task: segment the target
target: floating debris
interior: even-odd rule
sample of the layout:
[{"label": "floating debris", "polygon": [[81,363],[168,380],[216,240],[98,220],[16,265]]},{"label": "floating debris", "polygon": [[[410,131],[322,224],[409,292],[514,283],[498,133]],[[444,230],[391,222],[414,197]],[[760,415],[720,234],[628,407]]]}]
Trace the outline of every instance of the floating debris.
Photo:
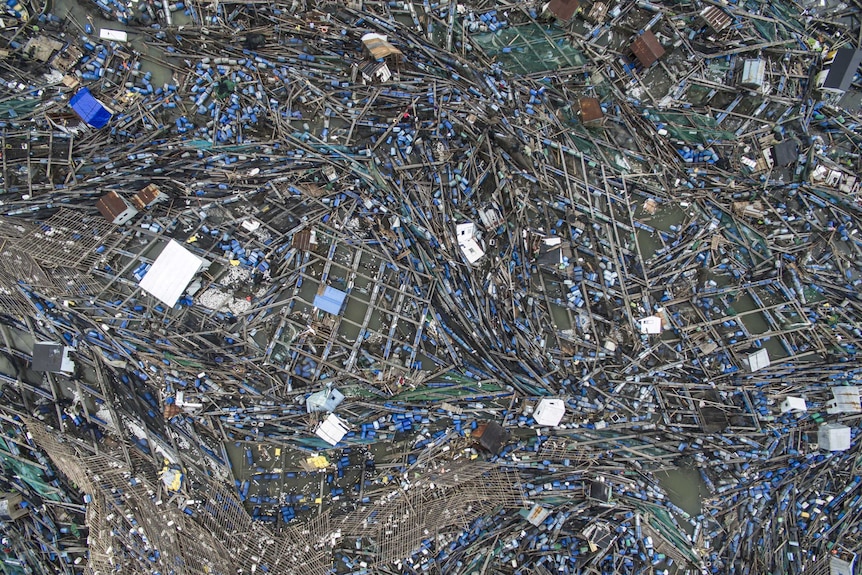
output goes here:
[{"label": "floating debris", "polygon": [[0,554],[7,573],[414,573],[754,573],[853,572],[861,541],[860,413],[860,162],[859,9],[834,2],[728,4],[552,1],[240,3],[94,1],[84,6],[62,0],[53,6],[13,1],[2,22],[0,210],[0,467]]}]

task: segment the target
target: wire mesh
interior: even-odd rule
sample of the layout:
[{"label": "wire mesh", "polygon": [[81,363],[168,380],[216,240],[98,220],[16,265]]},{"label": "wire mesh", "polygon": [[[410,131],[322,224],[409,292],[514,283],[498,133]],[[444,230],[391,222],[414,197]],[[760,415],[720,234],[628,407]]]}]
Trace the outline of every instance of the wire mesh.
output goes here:
[{"label": "wire mesh", "polygon": [[374,561],[379,565],[409,558],[428,539],[434,538],[437,533],[466,527],[472,520],[494,508],[520,508],[525,506],[518,473],[500,469],[491,464],[476,461],[456,462],[441,462],[412,481],[406,481],[394,489],[385,490],[374,497],[371,505],[359,509],[342,520],[340,527],[344,536],[360,538],[371,543]]},{"label": "wire mesh", "polygon": [[83,445],[59,439],[55,432],[39,422],[29,419],[28,426],[36,443],[45,450],[60,470],[91,498],[87,512],[90,552],[88,571],[91,575],[103,575],[117,571],[134,575],[148,575],[158,572],[180,575],[229,575],[255,572],[259,566],[269,572],[287,575],[325,575],[330,572],[332,542],[329,516],[326,512],[298,526],[290,525],[278,537],[259,523],[253,523],[234,494],[220,483],[203,478],[196,492],[207,494],[206,499],[198,501],[187,500],[180,506],[168,500],[155,470],[145,461],[130,451],[134,472],[118,453],[93,453]]},{"label": "wire mesh", "polygon": [[116,226],[104,220],[86,216],[82,217],[80,213],[64,208],[49,218],[39,226],[34,228],[15,243],[16,250],[25,253],[29,253],[40,262],[46,265],[59,267],[64,266],[86,271],[99,260],[102,245],[106,250],[117,243],[122,236],[113,233]]}]

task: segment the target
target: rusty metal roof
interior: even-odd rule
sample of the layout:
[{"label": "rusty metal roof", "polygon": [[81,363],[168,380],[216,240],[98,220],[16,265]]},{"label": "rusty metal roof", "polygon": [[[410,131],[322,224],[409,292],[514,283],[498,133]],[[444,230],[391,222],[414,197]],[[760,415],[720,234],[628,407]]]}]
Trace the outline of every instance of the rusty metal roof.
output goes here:
[{"label": "rusty metal roof", "polygon": [[96,204],[96,207],[105,219],[112,222],[129,207],[126,201],[118,195],[116,191],[110,191],[99,199]]},{"label": "rusty metal roof", "polygon": [[578,100],[581,122],[586,123],[593,122],[601,120],[604,116],[600,102],[597,98],[585,97]]},{"label": "rusty metal roof", "polygon": [[732,21],[731,17],[717,6],[709,6],[700,11],[700,16],[713,32],[720,32],[729,26]]},{"label": "rusty metal roof", "polygon": [[631,47],[631,50],[642,66],[649,67],[662,56],[666,52],[652,31],[648,30],[636,38]]},{"label": "rusty metal roof", "polygon": [[162,194],[161,190],[154,184],[149,184],[135,195],[132,199],[133,204],[140,210],[142,210],[157,200]]},{"label": "rusty metal roof", "polygon": [[375,33],[369,33],[362,36],[362,40],[363,44],[373,58],[377,60],[384,59],[391,57],[399,60],[403,54],[400,50],[387,41],[387,36]]},{"label": "rusty metal roof", "polygon": [[579,6],[579,0],[551,0],[548,6],[548,10],[556,17],[563,20],[569,20],[577,10]]}]

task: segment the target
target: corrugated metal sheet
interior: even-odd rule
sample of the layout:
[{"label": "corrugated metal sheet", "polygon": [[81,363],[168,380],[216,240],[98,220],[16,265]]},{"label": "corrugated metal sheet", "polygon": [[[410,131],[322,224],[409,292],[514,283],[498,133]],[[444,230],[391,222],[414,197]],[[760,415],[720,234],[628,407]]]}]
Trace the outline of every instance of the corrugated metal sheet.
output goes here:
[{"label": "corrugated metal sheet", "polygon": [[114,191],[111,191],[103,196],[96,202],[96,206],[101,215],[109,222],[116,223],[115,220],[130,208],[128,203]]},{"label": "corrugated metal sheet", "polygon": [[314,299],[313,304],[316,307],[336,316],[340,314],[347,294],[330,286],[326,286],[323,293],[317,294]]},{"label": "corrugated metal sheet", "polygon": [[720,32],[728,27],[732,21],[731,17],[718,7],[714,6],[710,6],[705,8],[700,12],[700,16],[713,32]]}]

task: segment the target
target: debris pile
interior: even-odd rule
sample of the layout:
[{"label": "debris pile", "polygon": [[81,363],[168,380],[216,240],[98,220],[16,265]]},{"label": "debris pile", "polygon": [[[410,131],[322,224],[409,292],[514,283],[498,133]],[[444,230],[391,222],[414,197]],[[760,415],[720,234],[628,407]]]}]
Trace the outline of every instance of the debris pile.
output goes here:
[{"label": "debris pile", "polygon": [[110,3],[16,3],[3,16],[0,194],[0,420],[2,570],[7,573],[420,573],[788,573],[851,568],[860,545],[860,309],[860,59],[859,8],[835,3],[553,2],[430,2]]}]

